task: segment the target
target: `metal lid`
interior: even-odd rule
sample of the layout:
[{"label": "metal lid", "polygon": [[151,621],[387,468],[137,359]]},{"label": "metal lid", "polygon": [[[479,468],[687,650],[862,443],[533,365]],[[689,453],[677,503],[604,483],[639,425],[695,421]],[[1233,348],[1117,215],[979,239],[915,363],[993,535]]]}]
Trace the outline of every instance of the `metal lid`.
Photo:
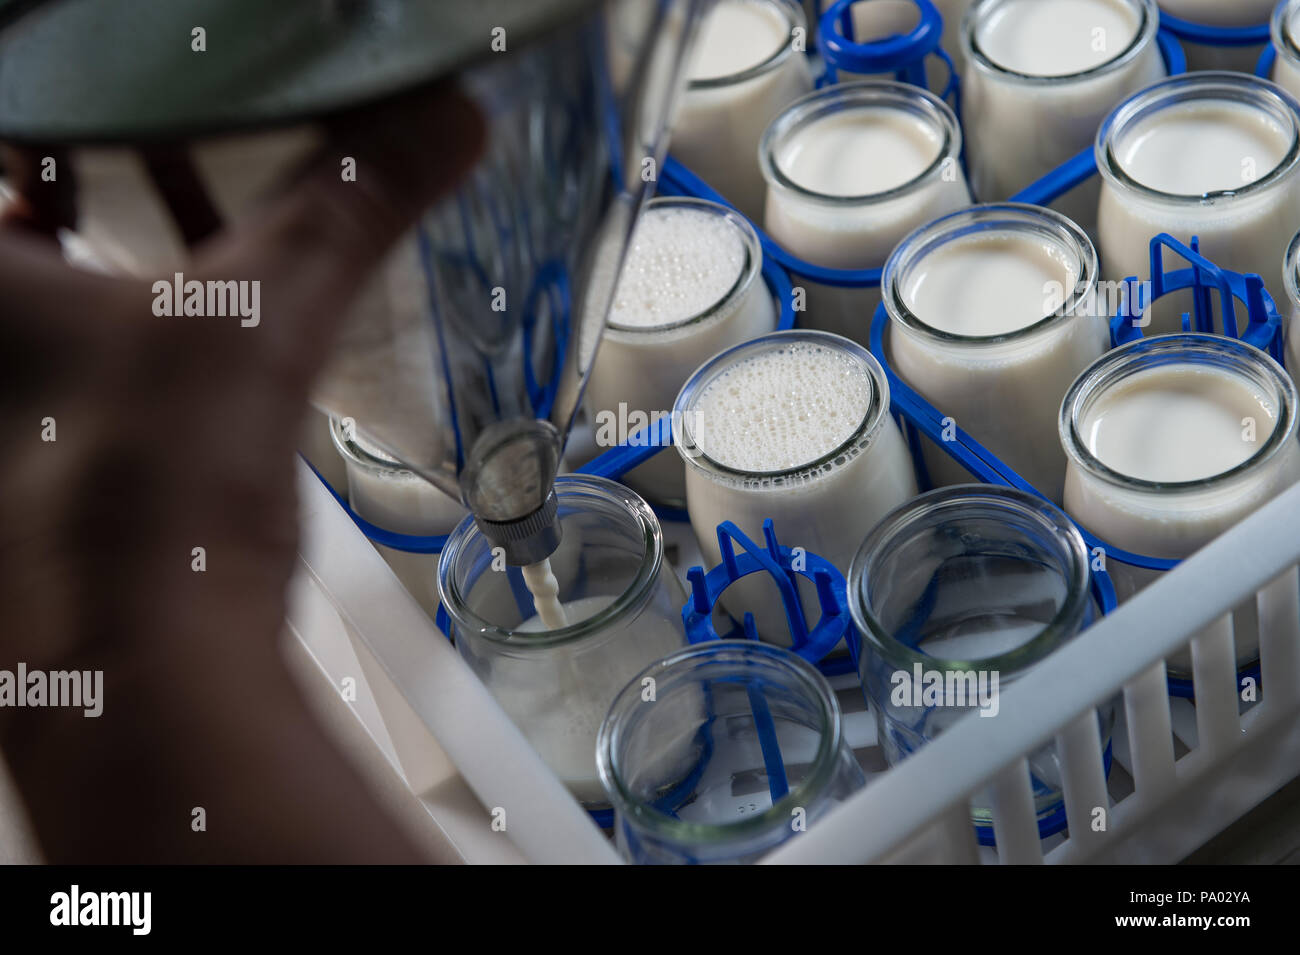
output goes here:
[{"label": "metal lid", "polygon": [[[76,143],[165,140],[300,121],[360,105],[448,76],[479,60],[508,55],[597,5],[595,0],[247,0],[0,0],[0,139]],[[504,29],[505,53],[492,50],[496,28]],[[192,30],[202,26],[205,51],[196,51]]]}]

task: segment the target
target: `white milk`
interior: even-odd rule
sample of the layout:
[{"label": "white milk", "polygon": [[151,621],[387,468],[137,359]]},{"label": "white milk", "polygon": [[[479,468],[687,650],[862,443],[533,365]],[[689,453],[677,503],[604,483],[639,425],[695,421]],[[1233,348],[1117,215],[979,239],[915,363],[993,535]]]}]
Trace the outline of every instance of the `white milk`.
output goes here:
[{"label": "white milk", "polygon": [[[1084,233],[1058,214],[1028,206],[986,206],[950,216],[910,236],[895,253],[886,269],[886,304],[892,317],[887,344],[893,370],[946,416],[1058,505],[1061,500],[1066,461],[1057,437],[1059,407],[1070,382],[1105,351],[1109,342],[1107,321],[1096,305],[1096,254]],[[927,441],[924,446],[928,475],[935,486],[968,483],[972,476],[946,453]]]},{"label": "white milk", "polygon": [[[1130,275],[1149,277],[1149,239],[1163,231],[1188,244],[1194,234],[1201,238],[1201,253],[1224,269],[1262,274],[1269,289],[1282,289],[1279,261],[1288,241],[1300,226],[1300,177],[1297,173],[1297,133],[1300,123],[1294,100],[1264,80],[1233,74],[1211,73],[1171,79],[1137,95],[1108,118],[1098,138],[1098,163],[1104,177],[1099,207],[1099,248],[1106,278],[1117,282]],[[1150,335],[1178,331],[1180,312],[1190,307],[1188,298],[1178,296],[1154,309]],[[1185,262],[1166,254],[1166,268],[1184,268]]]},{"label": "white milk", "polygon": [[[519,657],[503,655],[493,659],[490,687],[495,698],[543,759],[580,801],[595,806],[607,801],[596,771],[596,738],[599,727],[619,691],[648,664],[681,648],[682,632],[654,614],[646,614],[637,620],[636,653],[594,653],[574,658],[572,665],[547,668],[543,674],[527,652]],[[581,623],[607,608],[616,598],[606,595],[566,601],[560,609],[571,625]],[[541,633],[554,629],[537,615],[514,628],[517,633]]]},{"label": "white milk", "polygon": [[1300,35],[1300,1],[1291,0],[1284,6],[1279,6],[1272,22],[1272,43],[1277,53],[1271,79],[1294,96],[1300,97],[1300,44],[1296,43]]},{"label": "white milk", "polygon": [[[761,276],[762,252],[752,225],[725,207],[694,199],[659,198],[651,202],[637,223],[617,286],[601,345],[587,386],[586,403],[600,444],[607,447],[631,436],[623,433],[670,412],[678,392],[696,368],[722,349],[775,330],[777,310]],[[667,449],[620,480],[652,501],[681,505],[685,496],[685,473],[677,455]]]},{"label": "white milk", "polygon": [[[1082,526],[1112,546],[1151,557],[1181,559],[1189,556],[1300,478],[1300,457],[1295,434],[1295,387],[1271,358],[1248,346],[1208,336],[1174,335],[1118,349],[1084,374],[1067,397],[1062,417],[1063,437],[1070,459],[1065,488],[1065,508]],[[1258,635],[1252,606],[1235,612],[1238,662],[1247,663],[1257,655]],[[1107,565],[1121,600],[1129,598],[1157,575],[1112,560]],[[1187,654],[1171,658],[1172,669],[1184,672],[1191,667]],[[1090,462],[1095,459],[1115,474],[1108,476]],[[1276,451],[1263,453],[1276,434]]]},{"label": "white milk", "polygon": [[[984,0],[973,7],[962,38],[966,67],[963,107],[973,191],[982,202],[1005,200],[1089,146],[1103,117],[1127,96],[1166,75],[1157,44],[1158,13],[1153,0]],[[1052,204],[1091,233],[1094,223],[1098,185],[1090,180]]]},{"label": "white milk", "polygon": [[[958,160],[962,137],[950,108],[931,94],[912,86],[884,81],[860,81],[826,88],[792,105],[765,133],[762,159],[769,186],[764,228],[783,248],[813,264],[836,269],[881,268],[896,244],[917,226],[968,205],[970,197]],[[879,289],[837,289],[799,280],[807,290],[807,313],[800,317],[800,326],[835,332],[864,344],[868,339],[871,317],[880,300]]]},{"label": "white milk", "polygon": [[[729,519],[761,547],[763,519],[771,517],[780,543],[822,556],[844,572],[866,534],[883,515],[917,493],[911,463],[899,429],[888,413],[888,387],[881,369],[868,352],[843,339],[817,332],[778,332],[718,356],[695,375],[678,398],[675,427],[678,449],[687,464],[687,500],[691,521],[708,567],[721,562],[715,528]],[[790,643],[776,585],[766,580],[746,581],[724,594],[727,610],[738,619],[751,610],[761,636],[774,642]],[[804,605],[815,606],[810,587]]]},{"label": "white milk", "polygon": [[[399,463],[359,434],[346,431],[339,419],[331,419],[331,430],[335,446],[346,464],[346,488],[350,506],[363,519],[385,530],[413,536],[435,536],[449,534],[469,512],[460,503]],[[439,601],[437,586],[438,555],[400,551],[372,542],[411,594],[432,617],[436,614]]]},{"label": "white milk", "polygon": [[565,609],[558,598],[559,587],[548,558],[536,563],[521,567],[521,574],[528,591],[532,595],[537,614],[536,619],[548,630],[560,629],[568,625],[569,620]]},{"label": "white milk", "polygon": [[670,151],[747,216],[756,221],[761,216],[764,186],[757,159],[758,144],[767,125],[785,106],[812,89],[813,80],[805,54],[793,48],[793,31],[807,28],[802,9],[790,0],[720,0],[706,17],[695,43],[688,71],[688,85],[672,128]]},{"label": "white milk", "polygon": [[[1278,0],[1157,0],[1161,9],[1178,18],[1198,24],[1220,27],[1248,27],[1267,23]],[[1240,47],[1204,45],[1180,40],[1185,52],[1189,71],[1224,70],[1252,73],[1263,50],[1262,44]]]}]

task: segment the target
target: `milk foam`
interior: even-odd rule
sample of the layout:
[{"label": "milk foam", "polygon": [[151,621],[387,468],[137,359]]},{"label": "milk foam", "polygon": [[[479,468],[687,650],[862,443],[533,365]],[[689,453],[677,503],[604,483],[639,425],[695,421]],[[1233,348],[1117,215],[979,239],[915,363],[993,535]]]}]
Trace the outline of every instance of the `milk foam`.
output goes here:
[{"label": "milk foam", "polygon": [[694,438],[706,457],[725,467],[752,473],[781,471],[806,466],[840,448],[861,426],[870,408],[873,385],[867,369],[848,355],[826,345],[798,342],[746,357],[719,373],[700,393],[692,406]]},{"label": "milk foam", "polygon": [[679,323],[702,314],[721,302],[735,286],[747,264],[748,254],[743,237],[733,222],[719,215],[693,209],[671,206],[648,209],[639,220],[620,276],[608,320],[611,325],[636,328],[652,328]]},{"label": "milk foam", "polygon": [[1270,174],[1281,162],[1291,146],[1291,133],[1264,110],[1225,100],[1200,100],[1171,105],[1131,128],[1117,145],[1116,157],[1122,169],[1136,181],[1148,187],[1174,195],[1199,196],[1205,193],[1238,189]]},{"label": "milk foam", "polygon": [[1056,311],[1073,291],[1079,275],[1062,248],[1024,235],[975,235],[946,242],[932,251],[913,268],[902,291],[907,308],[926,325],[943,332],[970,337],[1002,336],[1036,324]]},{"label": "milk foam", "polygon": [[793,133],[777,150],[776,163],[789,179],[806,190],[826,195],[843,196],[863,196],[880,194],[907,184],[925,172],[939,156],[943,147],[942,135],[930,121],[901,109],[879,106],[862,106],[836,112],[810,122]]},{"label": "milk foam", "polygon": [[776,54],[791,39],[783,18],[769,4],[752,0],[720,0],[705,19],[701,27],[688,73],[690,80],[713,79],[737,74],[762,64]]},{"label": "milk foam", "polygon": [[1130,46],[1138,33],[1139,21],[1134,8],[1121,0],[1054,0],[1050,4],[1037,0],[1011,0],[1002,4],[980,24],[975,41],[991,61],[1010,71],[1035,76],[1053,77],[1085,72],[1117,58]]},{"label": "milk foam", "polygon": [[[1146,481],[1183,482],[1205,479],[1224,473],[1250,459],[1264,445],[1276,426],[1277,407],[1244,379],[1207,368],[1192,366],[1167,366],[1139,372],[1109,388],[1090,407],[1080,424],[1081,438],[1095,457],[1114,471]],[[1254,420],[1254,436],[1247,431],[1246,419]]]}]

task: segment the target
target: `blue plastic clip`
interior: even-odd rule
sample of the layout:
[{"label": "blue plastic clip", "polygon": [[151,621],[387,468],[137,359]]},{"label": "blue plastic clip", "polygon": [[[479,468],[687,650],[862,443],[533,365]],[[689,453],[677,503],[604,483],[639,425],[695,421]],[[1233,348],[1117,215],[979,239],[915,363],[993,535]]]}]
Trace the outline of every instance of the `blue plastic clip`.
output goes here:
[{"label": "blue plastic clip", "polygon": [[[792,640],[791,651],[815,665],[839,643],[850,626],[850,618],[844,598],[846,587],[843,575],[831,564],[818,555],[779,546],[771,518],[762,523],[766,548],[760,548],[731,521],[721,523],[716,531],[723,562],[706,574],[702,567],[692,567],[687,575],[693,593],[681,612],[688,639],[692,644],[721,639],[713,623],[713,611],[721,594],[736,581],[760,571],[768,573],[778,585]],[[809,630],[796,584],[797,575],[814,581],[822,613],[816,625]],[[749,639],[757,639],[752,614],[746,613],[742,628]],[[734,549],[737,542],[745,552],[738,555]]]},{"label": "blue plastic clip", "polygon": [[[1171,293],[1186,289],[1192,289],[1193,314],[1184,316],[1184,329],[1205,334],[1220,334],[1254,346],[1267,353],[1282,365],[1285,361],[1282,319],[1260,275],[1235,273],[1221,268],[1200,254],[1198,237],[1192,237],[1190,248],[1165,232],[1152,238],[1150,245],[1150,293],[1146,293],[1143,284],[1134,276],[1126,280],[1119,311],[1110,321],[1112,344],[1117,346],[1141,339],[1144,315],[1154,302]],[[1164,265],[1164,249],[1170,250],[1189,263],[1190,268],[1166,271]],[[1222,317],[1222,331],[1215,328],[1212,294],[1218,292]],[[1246,305],[1247,320],[1244,330],[1238,323],[1236,301]]]},{"label": "blue plastic clip", "polygon": [[893,74],[898,80],[928,89],[925,60],[932,55],[943,61],[948,71],[948,81],[940,95],[940,99],[949,100],[960,118],[960,82],[952,58],[940,46],[943,27],[942,15],[930,0],[912,0],[918,11],[918,24],[906,34],[894,34],[867,39],[857,39],[851,9],[859,0],[837,0],[823,13],[818,26],[818,47],[825,63],[825,74],[821,81],[822,86],[836,83],[838,70],[859,74]]}]

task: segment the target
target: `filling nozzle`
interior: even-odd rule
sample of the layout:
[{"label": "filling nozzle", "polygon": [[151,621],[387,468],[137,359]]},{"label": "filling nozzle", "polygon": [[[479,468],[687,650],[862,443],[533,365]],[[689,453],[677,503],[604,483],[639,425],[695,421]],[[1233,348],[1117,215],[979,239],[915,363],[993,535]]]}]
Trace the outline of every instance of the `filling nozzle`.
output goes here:
[{"label": "filling nozzle", "polygon": [[559,464],[561,441],[555,426],[540,420],[516,419],[498,422],[485,429],[471,449],[461,476],[462,493],[478,527],[495,548],[502,548],[507,564],[525,566],[547,559],[559,546],[561,534],[554,483]]}]

